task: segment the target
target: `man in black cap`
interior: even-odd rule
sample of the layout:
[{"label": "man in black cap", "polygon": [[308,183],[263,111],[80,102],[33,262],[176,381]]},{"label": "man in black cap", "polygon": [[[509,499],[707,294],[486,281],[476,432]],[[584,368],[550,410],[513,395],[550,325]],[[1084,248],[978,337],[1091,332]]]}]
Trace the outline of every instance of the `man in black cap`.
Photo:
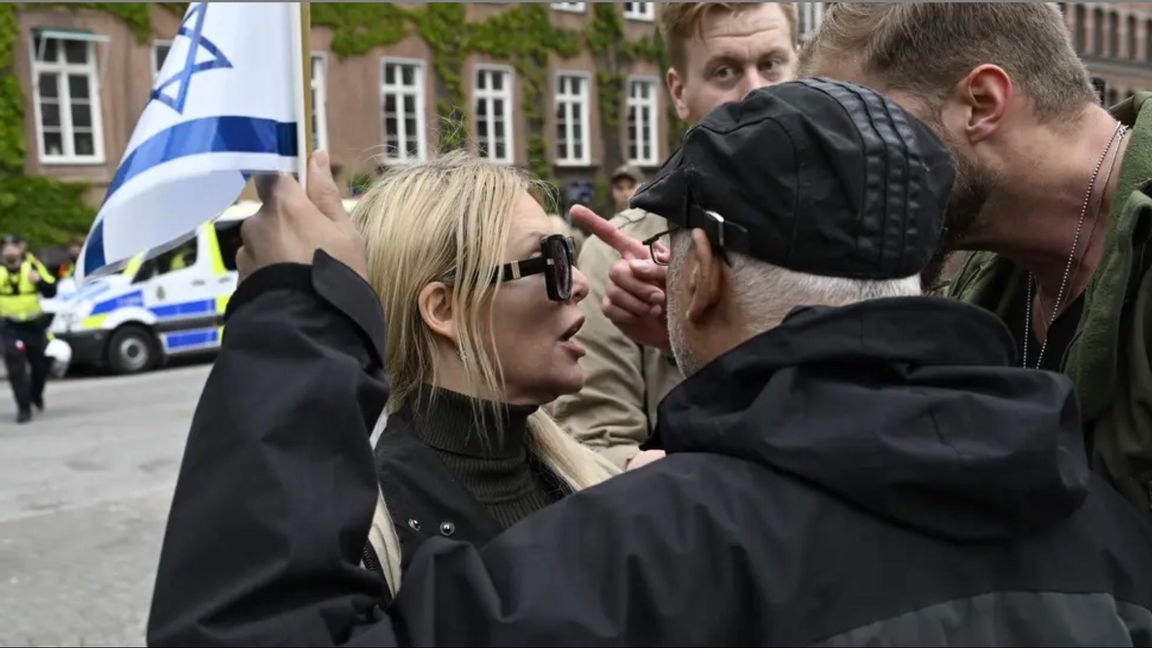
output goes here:
[{"label": "man in black cap", "polygon": [[[484,548],[432,537],[415,556],[396,597],[383,613],[375,609],[382,583],[358,565],[378,492],[365,430],[336,426],[263,429],[240,416],[266,386],[227,394],[210,379],[192,431],[167,534],[200,539],[165,545],[149,627],[150,644],[423,645],[1086,645],[1148,643],[1152,628],[1152,530],[1087,469],[1071,382],[1061,375],[1017,368],[1010,334],[993,315],[961,303],[919,295],[918,275],[934,254],[955,169],[950,154],[931,130],[876,93],[847,83],[809,79],[758,91],[713,113],[690,131],[682,148],[633,202],[667,218],[674,228],[667,245],[650,240],[654,261],[670,264],[669,315],[677,358],[690,376],[661,404],[659,428],[668,458],[568,497],[501,535]],[[235,295],[223,354],[245,352],[228,341],[260,338],[281,319],[266,309],[278,301],[325,311],[341,327],[312,322],[299,349],[279,349],[280,357],[308,360],[324,347],[328,362],[309,366],[320,392],[299,407],[344,408],[315,421],[347,421],[357,402],[325,385],[355,385],[380,309],[349,309],[322,275],[336,263],[318,252],[312,281],[289,290],[275,240],[253,242],[258,269]],[[285,195],[277,219],[340,227],[347,216],[288,213],[303,203]],[[255,506],[285,512],[285,524],[267,525],[268,516],[232,515]],[[211,489],[183,487],[192,474]],[[348,287],[372,295],[365,282]]]}]

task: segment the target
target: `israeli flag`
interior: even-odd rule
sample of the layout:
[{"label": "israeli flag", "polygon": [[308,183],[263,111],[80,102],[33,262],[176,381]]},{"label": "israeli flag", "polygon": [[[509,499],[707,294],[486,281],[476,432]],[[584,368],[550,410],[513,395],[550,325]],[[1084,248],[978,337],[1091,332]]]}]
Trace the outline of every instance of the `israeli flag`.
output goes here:
[{"label": "israeli flag", "polygon": [[223,211],[238,198],[252,172],[302,171],[304,82],[300,8],[298,3],[234,3],[200,2],[189,7],[87,239],[77,266],[77,279],[109,271],[136,254],[173,243]]}]

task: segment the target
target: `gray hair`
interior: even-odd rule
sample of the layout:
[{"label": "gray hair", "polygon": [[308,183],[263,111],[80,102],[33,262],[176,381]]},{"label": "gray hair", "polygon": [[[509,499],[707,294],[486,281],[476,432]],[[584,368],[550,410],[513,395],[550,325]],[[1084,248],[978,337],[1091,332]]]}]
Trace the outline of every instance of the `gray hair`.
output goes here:
[{"label": "gray hair", "polygon": [[[893,280],[863,280],[808,274],[777,266],[746,255],[728,251],[724,253],[733,262],[729,271],[733,300],[746,318],[750,334],[757,334],[779,325],[792,309],[799,306],[841,306],[864,301],[884,298],[918,296],[923,294],[920,274]],[[684,255],[688,253],[691,239],[686,228],[673,232],[672,247],[675,255],[669,275],[669,284],[679,281]]]},{"label": "gray hair", "polygon": [[923,293],[919,274],[894,280],[864,280],[806,274],[780,267],[740,254],[727,253],[733,264],[730,272],[733,299],[747,318],[750,327],[760,332],[779,324],[794,307],[806,305],[819,305],[838,306],[882,298],[918,296]]}]

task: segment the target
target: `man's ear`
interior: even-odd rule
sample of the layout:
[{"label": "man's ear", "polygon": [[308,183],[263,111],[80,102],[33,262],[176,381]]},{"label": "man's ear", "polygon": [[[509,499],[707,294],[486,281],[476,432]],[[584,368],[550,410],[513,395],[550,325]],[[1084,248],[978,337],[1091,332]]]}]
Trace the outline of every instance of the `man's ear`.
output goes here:
[{"label": "man's ear", "polygon": [[688,120],[689,114],[689,109],[683,98],[684,90],[684,83],[679,72],[674,67],[669,67],[666,73],[666,86],[673,103],[678,116],[682,120]]},{"label": "man's ear", "polygon": [[692,267],[688,279],[686,316],[689,321],[698,322],[706,318],[719,303],[721,298],[724,282],[723,260],[714,250],[704,230],[696,228],[691,231],[692,240],[688,252]]},{"label": "man's ear", "polygon": [[965,136],[970,143],[977,143],[995,135],[1003,126],[1009,105],[1015,96],[1014,84],[1007,72],[997,65],[984,64],[976,67],[957,84],[954,95],[965,117],[964,130]]},{"label": "man's ear", "polygon": [[437,281],[429,284],[422,289],[418,296],[418,306],[421,317],[426,325],[435,333],[454,342],[457,342],[457,327],[452,306],[452,294],[450,288],[442,282]]}]

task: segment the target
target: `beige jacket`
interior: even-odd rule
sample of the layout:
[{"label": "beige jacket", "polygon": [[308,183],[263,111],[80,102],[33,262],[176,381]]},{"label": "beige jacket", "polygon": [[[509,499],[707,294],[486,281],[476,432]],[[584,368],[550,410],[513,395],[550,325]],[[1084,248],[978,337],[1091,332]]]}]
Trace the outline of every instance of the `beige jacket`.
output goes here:
[{"label": "beige jacket", "polygon": [[[588,278],[591,293],[580,304],[588,320],[576,337],[589,353],[581,362],[586,378],[585,386],[579,393],[565,396],[556,401],[552,408],[557,422],[578,440],[599,452],[621,468],[625,468],[655,426],[657,406],[666,394],[684,378],[672,358],[659,350],[637,344],[625,336],[601,311],[601,304],[606,293],[610,266],[620,258],[616,251],[595,237],[589,237],[579,257],[579,266]],[[617,215],[612,222],[629,236],[641,240],[667,229],[667,220],[641,210],[631,209]]]}]

